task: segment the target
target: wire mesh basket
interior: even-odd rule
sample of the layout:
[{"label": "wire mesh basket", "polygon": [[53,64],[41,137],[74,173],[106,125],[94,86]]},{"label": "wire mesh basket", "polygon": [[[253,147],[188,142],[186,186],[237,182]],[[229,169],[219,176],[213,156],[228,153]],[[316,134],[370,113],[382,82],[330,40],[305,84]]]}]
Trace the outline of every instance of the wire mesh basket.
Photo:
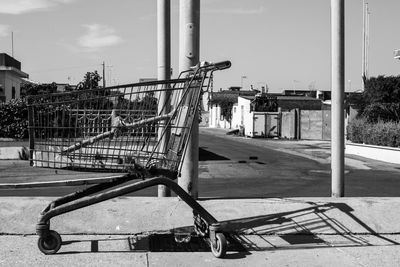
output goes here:
[{"label": "wire mesh basket", "polygon": [[85,169],[93,171],[117,171],[124,172],[143,169],[166,170],[174,173],[178,172],[192,126],[194,116],[197,111],[202,92],[208,89],[213,70],[225,68],[227,66],[206,64],[182,73],[178,79],[147,82],[102,88],[80,90],[44,95],[30,96],[28,100],[31,165],[38,167],[57,168]]}]

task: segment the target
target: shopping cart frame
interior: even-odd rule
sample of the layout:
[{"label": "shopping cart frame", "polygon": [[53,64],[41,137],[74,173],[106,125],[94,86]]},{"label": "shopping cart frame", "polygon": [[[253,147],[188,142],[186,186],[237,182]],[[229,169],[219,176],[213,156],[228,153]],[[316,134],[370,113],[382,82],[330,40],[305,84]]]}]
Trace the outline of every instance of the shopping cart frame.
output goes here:
[{"label": "shopping cart frame", "polygon": [[[36,232],[39,237],[38,242],[38,246],[41,252],[45,254],[55,254],[60,248],[62,244],[61,236],[55,231],[50,229],[50,220],[55,217],[69,212],[96,204],[110,199],[128,194],[150,187],[158,185],[164,185],[172,191],[193,210],[194,218],[194,224],[196,233],[205,238],[209,243],[214,256],[220,258],[226,254],[227,247],[227,243],[224,231],[219,222],[190,195],[179,186],[174,180],[178,173],[174,171],[146,169],[140,172],[133,172],[117,176],[112,176],[104,182],[85,188],[52,201],[40,214],[36,228]],[[191,70],[181,73],[180,77],[189,72],[196,74],[202,71],[209,72],[211,76],[214,71],[230,68],[231,64],[228,60],[219,63],[198,65]],[[200,95],[196,96],[196,107],[199,103]],[[194,124],[192,121],[189,131],[189,136],[191,132]],[[187,147],[186,143],[182,154],[185,155]],[[31,150],[34,145],[31,138]]]}]

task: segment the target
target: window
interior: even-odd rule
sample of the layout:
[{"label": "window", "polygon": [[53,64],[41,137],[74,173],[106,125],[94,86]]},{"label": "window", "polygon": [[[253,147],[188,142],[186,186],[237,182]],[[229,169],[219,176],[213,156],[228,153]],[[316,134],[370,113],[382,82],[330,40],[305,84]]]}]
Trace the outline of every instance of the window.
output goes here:
[{"label": "window", "polygon": [[11,98],[14,99],[15,99],[16,90],[14,86],[12,86],[12,94]]}]

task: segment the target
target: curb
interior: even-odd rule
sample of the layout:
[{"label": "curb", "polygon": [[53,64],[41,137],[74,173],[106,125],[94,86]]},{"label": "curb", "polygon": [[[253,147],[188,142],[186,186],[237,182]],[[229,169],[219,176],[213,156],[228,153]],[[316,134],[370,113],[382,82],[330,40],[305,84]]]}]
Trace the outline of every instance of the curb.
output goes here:
[{"label": "curb", "polygon": [[23,160],[27,158],[25,158],[28,154],[28,149],[25,147],[0,147],[0,160]]},{"label": "curb", "polygon": [[[270,235],[299,234],[303,233],[328,235],[367,234],[400,234],[400,226],[394,222],[399,221],[400,198],[286,198],[280,199],[274,198],[260,199],[218,199],[200,200],[199,203],[223,224],[227,224],[225,230],[238,233],[255,235],[260,234]],[[193,225],[193,214],[191,208],[183,201],[176,198],[130,197],[125,196],[99,203],[95,205],[56,217],[51,220],[52,227],[63,234],[124,234],[169,231],[187,227]],[[38,214],[54,198],[40,197],[3,197],[0,201],[0,234],[34,234]]]},{"label": "curb", "polygon": [[379,146],[363,144],[350,143],[346,143],[345,153],[351,155],[355,155],[375,160],[383,161],[384,162],[396,164],[400,164],[400,149],[391,147]]}]

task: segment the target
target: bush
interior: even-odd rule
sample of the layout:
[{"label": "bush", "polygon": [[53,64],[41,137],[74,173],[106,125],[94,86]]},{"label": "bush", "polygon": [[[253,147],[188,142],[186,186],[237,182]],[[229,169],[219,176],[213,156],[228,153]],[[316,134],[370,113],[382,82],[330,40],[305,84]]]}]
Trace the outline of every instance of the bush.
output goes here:
[{"label": "bush", "polygon": [[6,103],[0,104],[0,138],[9,138],[24,139],[28,138],[28,111],[27,106],[25,101],[20,99],[12,100]]},{"label": "bush", "polygon": [[369,122],[377,123],[379,121],[389,122],[390,121],[396,122],[400,122],[400,103],[374,103],[365,107],[364,112],[363,110],[362,116]]},{"label": "bush", "polygon": [[385,122],[381,121],[374,123],[369,122],[365,119],[356,119],[349,123],[347,130],[347,139],[355,143],[361,143],[373,145],[395,147],[400,147],[400,122]]}]

